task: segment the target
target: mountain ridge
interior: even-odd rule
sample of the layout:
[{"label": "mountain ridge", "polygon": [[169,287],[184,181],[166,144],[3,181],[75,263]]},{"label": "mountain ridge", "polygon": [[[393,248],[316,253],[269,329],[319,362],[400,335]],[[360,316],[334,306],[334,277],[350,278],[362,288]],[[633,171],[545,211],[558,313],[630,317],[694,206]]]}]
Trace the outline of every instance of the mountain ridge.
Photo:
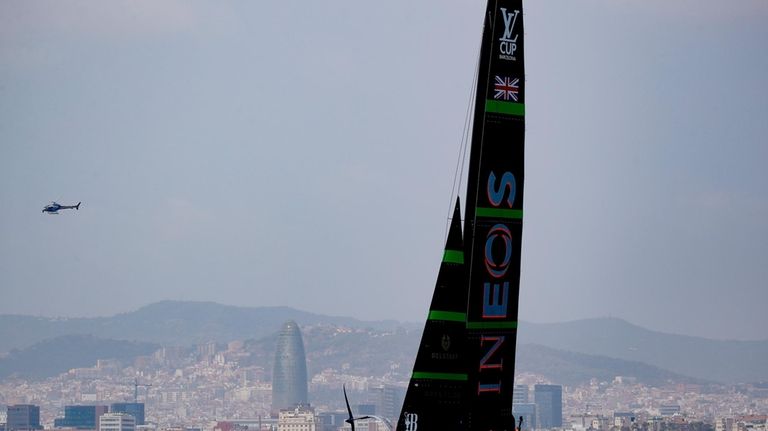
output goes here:
[{"label": "mountain ridge", "polygon": [[212,302],[174,301],[167,300],[149,304],[134,311],[122,313],[107,317],[65,318],[52,318],[18,315],[0,315],[0,339],[4,340],[3,347],[7,350],[25,348],[44,340],[64,335],[92,335],[100,337],[150,342],[171,345],[181,344],[186,345],[209,341],[226,342],[238,339],[258,338],[278,330],[284,321],[293,320],[302,325],[313,323],[327,323],[360,327],[391,328],[404,325],[395,321],[363,321],[349,317],[327,316],[308,312],[284,306],[254,307],[243,307],[224,305]]},{"label": "mountain ridge", "polygon": [[[263,307],[239,307],[206,302],[162,301],[142,307],[137,310],[109,317],[87,318],[47,318],[12,315],[0,315],[0,339],[4,340],[3,347],[8,350],[28,347],[43,340],[66,335],[92,335],[98,337],[168,345],[191,345],[209,341],[226,342],[237,340],[258,339],[275,333],[286,320],[294,320],[300,325],[326,324],[350,327],[394,330],[398,328],[420,331],[423,324],[404,323],[395,321],[364,321],[348,317],[320,315],[283,306]],[[638,362],[704,381],[715,381],[725,383],[768,381],[768,368],[760,359],[768,356],[768,341],[715,340],[692,336],[671,334],[650,330],[615,317],[586,319],[562,323],[542,323],[520,322],[518,334],[518,345],[535,344],[570,352]]]},{"label": "mountain ridge", "polygon": [[578,319],[567,320],[560,322],[543,322],[521,321],[528,325],[543,327],[551,326],[568,325],[589,322],[614,324],[614,323],[623,325],[628,328],[639,328],[645,331],[657,334],[713,341],[720,342],[743,342],[747,343],[754,342],[759,343],[768,342],[768,337],[759,339],[714,338],[710,338],[698,335],[681,334],[667,331],[647,328],[643,326],[615,316],[604,316],[600,317],[593,317]]},{"label": "mountain ridge", "polygon": [[693,336],[670,334],[649,330],[617,318],[594,318],[558,324],[520,324],[518,343],[535,343],[567,351],[605,356],[618,359],[641,362],[674,372],[705,380],[723,382],[748,382],[768,379],[768,367],[763,361],[768,355],[768,341],[716,340]]},{"label": "mountain ridge", "polygon": [[0,378],[17,377],[36,379],[54,376],[74,368],[92,367],[99,359],[109,359],[116,360],[124,364],[131,364],[136,357],[150,354],[159,348],[158,344],[109,339],[104,339],[88,335],[65,335],[44,340],[22,350],[13,350],[4,357],[0,358]]},{"label": "mountain ridge", "polygon": [[[316,325],[303,328],[309,376],[327,369],[339,369],[342,363],[348,373],[359,375],[385,375],[399,369],[399,379],[407,378],[415,358],[420,332],[413,330],[384,331],[378,330],[342,330],[332,325]],[[0,378],[18,378],[36,380],[57,376],[74,368],[93,368],[97,361],[105,359],[116,360],[124,366],[132,365],[139,356],[147,357],[161,346],[154,344],[100,338],[88,335],[67,335],[45,340],[22,350],[15,350],[0,360]],[[600,381],[610,381],[617,376],[632,377],[639,383],[655,386],[662,386],[672,383],[706,384],[711,383],[675,373],[642,363],[598,356],[564,351],[534,344],[524,344],[517,349],[517,373],[534,373],[559,384],[570,385],[584,384],[596,378]],[[269,378],[274,358],[274,348],[278,336],[277,332],[256,340],[242,340],[248,355],[237,360],[240,366],[261,366],[266,372],[265,378]],[[187,355],[194,355],[194,348],[186,348]]]}]

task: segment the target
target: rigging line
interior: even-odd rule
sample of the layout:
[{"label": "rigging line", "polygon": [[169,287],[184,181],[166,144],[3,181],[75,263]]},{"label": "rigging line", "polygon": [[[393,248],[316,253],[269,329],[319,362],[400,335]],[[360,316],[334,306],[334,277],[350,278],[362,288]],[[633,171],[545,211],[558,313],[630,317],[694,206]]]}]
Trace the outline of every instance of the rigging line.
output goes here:
[{"label": "rigging line", "polygon": [[[471,140],[471,128],[474,118],[474,109],[476,94],[476,88],[478,80],[480,57],[479,48],[478,51],[478,56],[472,87],[469,104],[467,108],[467,127],[465,127],[465,135],[463,139],[463,145],[461,153],[461,168],[460,172],[463,173],[467,154],[467,148]],[[458,187],[456,191],[457,195],[460,191],[463,177],[460,174]]]},{"label": "rigging line", "polygon": [[477,51],[477,56],[473,79],[468,100],[464,124],[460,141],[460,147],[455,170],[453,180],[449,202],[448,215],[445,227],[444,238],[446,241],[447,239],[455,197],[460,194],[465,163],[467,151],[467,147],[471,130],[471,125],[473,118],[475,95],[478,77],[482,43],[482,36]]}]

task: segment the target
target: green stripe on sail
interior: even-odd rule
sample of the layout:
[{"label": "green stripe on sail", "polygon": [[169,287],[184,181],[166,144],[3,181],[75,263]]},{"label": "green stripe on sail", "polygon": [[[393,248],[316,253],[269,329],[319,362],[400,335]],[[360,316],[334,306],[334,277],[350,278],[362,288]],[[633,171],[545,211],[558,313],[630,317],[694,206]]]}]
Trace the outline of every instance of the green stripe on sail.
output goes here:
[{"label": "green stripe on sail", "polygon": [[467,322],[467,328],[470,329],[517,329],[517,321],[500,321],[496,322],[492,321],[482,321],[480,322]]},{"label": "green stripe on sail", "polygon": [[507,219],[523,219],[523,211],[516,209],[490,208],[484,207],[476,207],[476,215],[479,217],[500,218]]},{"label": "green stripe on sail", "polygon": [[444,255],[442,261],[447,263],[464,264],[464,258],[463,251],[451,250],[445,250]]},{"label": "green stripe on sail", "polygon": [[428,320],[442,320],[447,321],[466,322],[466,313],[434,310],[430,310],[428,317]]},{"label": "green stripe on sail", "polygon": [[496,100],[486,100],[486,112],[497,113],[519,116],[525,116],[525,105],[521,103],[508,102]]},{"label": "green stripe on sail", "polygon": [[460,381],[467,381],[468,379],[467,374],[453,373],[421,372],[414,371],[412,374],[412,378],[417,379],[445,380]]}]

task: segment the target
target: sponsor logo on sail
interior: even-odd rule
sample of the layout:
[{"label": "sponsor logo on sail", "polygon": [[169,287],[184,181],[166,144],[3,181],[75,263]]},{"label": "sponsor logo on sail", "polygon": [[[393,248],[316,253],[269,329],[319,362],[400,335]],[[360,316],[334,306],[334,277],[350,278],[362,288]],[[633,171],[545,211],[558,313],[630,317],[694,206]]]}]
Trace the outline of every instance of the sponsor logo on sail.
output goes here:
[{"label": "sponsor logo on sail", "polygon": [[[489,323],[494,320],[500,324],[515,324],[508,320],[515,311],[510,309],[510,275],[508,271],[513,267],[512,255],[515,247],[512,238],[512,230],[504,223],[495,223],[487,232],[485,245],[482,249],[485,266],[484,276],[482,280],[482,323]],[[510,367],[504,368],[504,357],[508,356],[509,343],[505,335],[491,334],[480,334],[480,346],[483,356],[479,362],[479,371],[477,385],[477,394],[485,396],[502,395],[509,392],[506,385],[502,388],[502,381],[509,372]],[[493,208],[503,210],[505,206],[510,208],[514,206],[516,191],[516,182],[514,174],[509,171],[504,172],[499,182],[494,171],[489,171],[486,190],[488,202]]]},{"label": "sponsor logo on sail", "polygon": [[499,59],[516,61],[515,53],[517,49],[517,39],[519,34],[514,31],[517,18],[519,14],[520,10],[509,11],[505,8],[500,8],[500,10],[504,24],[504,33],[500,39],[499,50]]},{"label": "sponsor logo on sail", "polygon": [[504,77],[496,75],[495,77],[494,92],[494,98],[507,101],[512,101],[517,102],[519,93],[519,78]]},{"label": "sponsor logo on sail", "polygon": [[418,426],[417,421],[418,423],[418,415],[415,413],[406,413],[404,414],[405,418],[405,430],[408,431],[417,431]]}]

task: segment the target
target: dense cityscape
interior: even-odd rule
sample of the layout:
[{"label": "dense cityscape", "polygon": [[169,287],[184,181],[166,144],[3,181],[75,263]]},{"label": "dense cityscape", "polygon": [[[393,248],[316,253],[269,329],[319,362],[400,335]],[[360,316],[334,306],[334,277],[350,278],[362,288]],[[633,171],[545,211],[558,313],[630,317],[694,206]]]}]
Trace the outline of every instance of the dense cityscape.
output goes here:
[{"label": "dense cityscape", "polygon": [[[384,375],[362,375],[350,372],[347,363],[308,376],[301,332],[295,323],[287,321],[277,340],[273,370],[257,365],[239,365],[248,354],[242,341],[233,341],[224,346],[212,342],[200,344],[191,350],[174,347],[164,347],[127,365],[111,359],[98,360],[92,367],[72,369],[55,377],[37,381],[15,378],[5,379],[0,386],[0,431],[55,429],[114,431],[165,430],[245,431],[250,430],[329,430],[348,429],[342,387],[346,387],[355,413],[380,418],[359,423],[357,429],[370,430],[384,429],[396,421],[408,382],[408,366],[394,367]],[[678,384],[656,387],[640,384],[634,377],[616,376],[610,382],[594,379],[585,385],[563,386],[540,375],[522,372],[516,376],[513,413],[524,418],[524,429],[598,430],[765,431],[768,411],[768,384],[718,385]]]}]

